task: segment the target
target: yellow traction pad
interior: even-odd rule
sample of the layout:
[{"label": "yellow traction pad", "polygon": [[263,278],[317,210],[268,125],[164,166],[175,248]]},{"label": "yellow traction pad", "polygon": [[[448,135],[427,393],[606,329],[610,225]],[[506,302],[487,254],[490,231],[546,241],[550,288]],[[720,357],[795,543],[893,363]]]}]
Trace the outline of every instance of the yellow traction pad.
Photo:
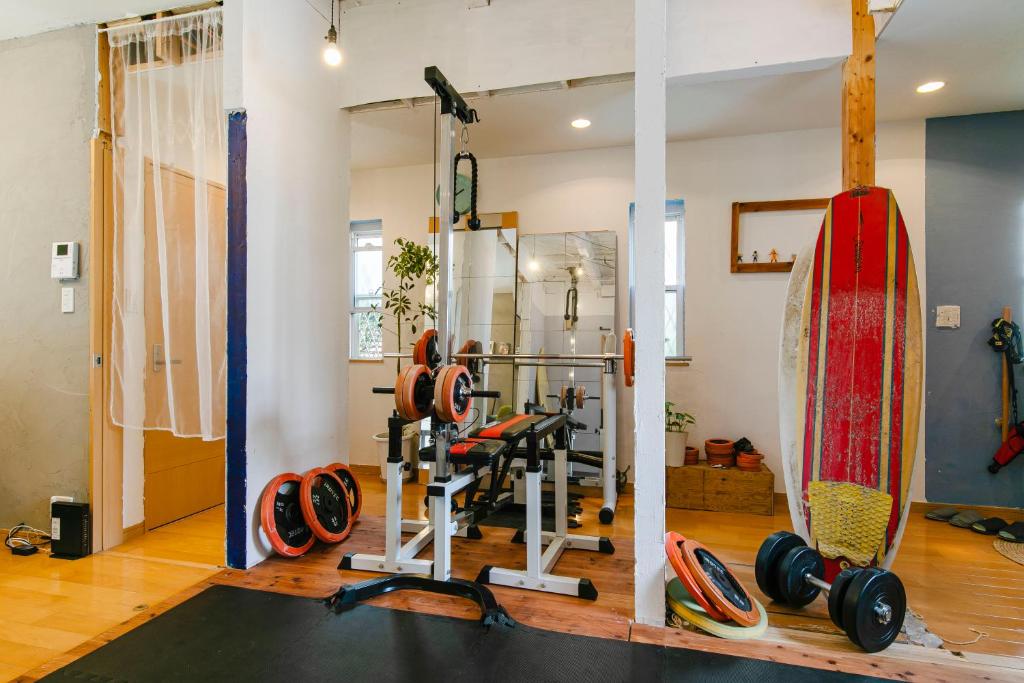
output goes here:
[{"label": "yellow traction pad", "polygon": [[844,557],[856,566],[868,566],[876,557],[881,561],[885,552],[884,544],[885,534],[892,509],[893,499],[890,494],[853,483],[845,482],[811,481],[808,486],[808,498],[810,510],[811,532],[819,551],[826,558],[833,559]]}]

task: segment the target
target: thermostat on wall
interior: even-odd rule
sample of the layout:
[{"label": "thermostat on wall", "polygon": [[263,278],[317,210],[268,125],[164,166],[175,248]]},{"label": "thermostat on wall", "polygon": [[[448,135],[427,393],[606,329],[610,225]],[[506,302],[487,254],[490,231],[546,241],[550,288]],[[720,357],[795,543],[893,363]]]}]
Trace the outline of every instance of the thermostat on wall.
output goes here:
[{"label": "thermostat on wall", "polygon": [[79,278],[79,246],[77,242],[54,242],[52,246],[51,261],[51,278],[59,280],[75,279]]}]

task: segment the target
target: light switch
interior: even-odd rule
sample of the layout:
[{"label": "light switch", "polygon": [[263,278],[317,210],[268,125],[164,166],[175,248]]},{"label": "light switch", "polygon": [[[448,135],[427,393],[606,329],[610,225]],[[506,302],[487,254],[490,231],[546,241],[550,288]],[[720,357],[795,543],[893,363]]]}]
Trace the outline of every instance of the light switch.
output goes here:
[{"label": "light switch", "polygon": [[958,329],[960,326],[960,306],[956,305],[940,305],[936,307],[936,327],[941,328]]},{"label": "light switch", "polygon": [[63,287],[61,290],[61,313],[73,313],[75,305],[74,289],[70,287]]}]

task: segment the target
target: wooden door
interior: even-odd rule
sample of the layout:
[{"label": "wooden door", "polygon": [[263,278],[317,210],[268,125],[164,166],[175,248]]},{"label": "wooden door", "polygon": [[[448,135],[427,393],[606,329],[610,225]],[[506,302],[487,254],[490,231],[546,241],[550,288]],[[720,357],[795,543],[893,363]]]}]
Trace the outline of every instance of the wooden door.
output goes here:
[{"label": "wooden door", "polygon": [[[147,416],[151,417],[167,410],[167,371],[174,377],[174,399],[194,402],[199,392],[195,367],[198,360],[195,339],[195,292],[187,287],[168,287],[166,281],[161,282],[156,224],[154,168],[147,162],[145,193],[145,317],[147,356],[145,388]],[[145,526],[148,530],[223,503],[225,494],[225,441],[178,437],[168,431],[146,429],[144,439],[144,504]],[[176,282],[193,284],[196,280],[195,257],[186,249],[172,249],[171,240],[187,244],[194,240],[196,228],[194,217],[195,181],[189,174],[165,166],[160,173],[168,261],[167,271],[173,270]],[[211,353],[220,355],[218,367],[225,353],[226,298],[223,286],[226,266],[226,194],[223,186],[207,182],[209,228],[211,237],[208,263],[209,283],[221,283],[210,305]],[[165,323],[174,334],[169,369],[163,354]],[[213,379],[215,400],[224,401],[222,384],[216,374]],[[161,300],[166,295],[168,303],[165,310]],[[223,421],[223,410],[214,410],[218,414]]]}]

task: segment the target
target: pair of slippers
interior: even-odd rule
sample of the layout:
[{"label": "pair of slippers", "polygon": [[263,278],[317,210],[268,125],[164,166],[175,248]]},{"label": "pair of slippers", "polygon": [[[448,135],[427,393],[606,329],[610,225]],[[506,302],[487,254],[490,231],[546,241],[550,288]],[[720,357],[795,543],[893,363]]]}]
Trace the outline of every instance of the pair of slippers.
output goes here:
[{"label": "pair of slippers", "polygon": [[978,512],[971,510],[958,511],[954,508],[947,507],[929,511],[925,516],[929,519],[937,521],[945,521],[959,528],[968,528],[980,534],[989,535],[997,534],[1003,539],[1011,542],[1024,543],[1024,522],[1017,521],[1009,525],[1005,520],[996,517],[984,518]]}]

